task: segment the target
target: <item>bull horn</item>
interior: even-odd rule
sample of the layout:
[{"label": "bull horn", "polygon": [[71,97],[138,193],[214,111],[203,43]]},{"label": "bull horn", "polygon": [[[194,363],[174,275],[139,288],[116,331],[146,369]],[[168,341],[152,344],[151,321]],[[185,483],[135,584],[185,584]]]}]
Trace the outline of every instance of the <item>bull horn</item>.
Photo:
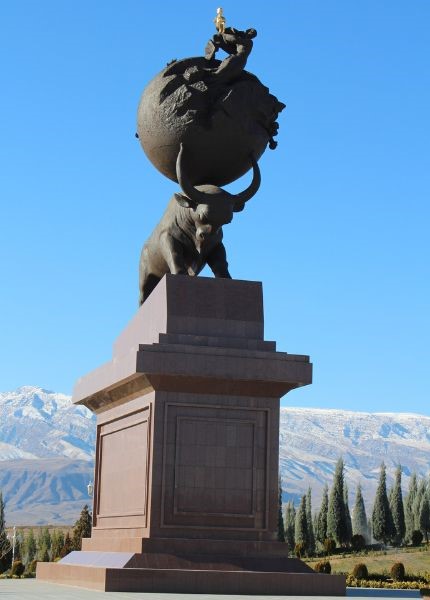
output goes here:
[{"label": "bull horn", "polygon": [[[197,204],[202,204],[206,202],[207,195],[194,187],[186,176],[185,171],[182,164],[184,148],[183,144],[181,143],[179,152],[176,163],[176,172],[178,181],[183,192],[191,201]],[[235,205],[242,205],[251,198],[253,197],[258,190],[261,182],[261,176],[258,164],[253,154],[250,157],[253,168],[253,179],[249,187],[241,193],[233,195]],[[224,196],[229,193],[223,191],[218,194],[211,194],[212,198]]]},{"label": "bull horn", "polygon": [[253,168],[253,178],[251,183],[247,189],[242,192],[238,194],[234,195],[236,205],[240,205],[244,203],[253,197],[259,189],[261,181],[261,176],[259,167],[256,159],[253,153],[250,156]]},{"label": "bull horn", "polygon": [[188,178],[185,174],[185,171],[182,163],[183,159],[184,147],[181,142],[179,152],[176,163],[176,173],[179,184],[181,188],[184,193],[193,203],[198,204],[202,204],[207,203],[207,196],[205,193],[198,190],[191,184]]}]

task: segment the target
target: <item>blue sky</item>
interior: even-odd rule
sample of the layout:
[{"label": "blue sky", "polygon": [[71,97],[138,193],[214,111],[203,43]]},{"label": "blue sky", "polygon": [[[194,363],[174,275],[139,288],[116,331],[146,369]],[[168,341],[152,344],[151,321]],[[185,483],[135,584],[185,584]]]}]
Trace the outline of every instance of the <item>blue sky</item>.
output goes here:
[{"label": "blue sky", "polygon": [[[430,2],[310,0],[261,3],[239,0],[223,4],[228,24],[239,28],[255,27],[259,32],[247,66],[288,106],[280,118],[279,146],[260,160],[263,182],[258,194],[224,231],[232,277],[263,281],[267,339],[277,339],[279,350],[310,355],[314,363],[314,385],[290,393],[281,402],[285,405],[345,408],[353,410],[420,412],[429,415],[429,318],[430,76]],[[149,163],[134,137],[137,102],[146,84],[170,59],[201,55],[212,32],[216,5],[206,0],[179,2],[48,0],[41,2],[15,0],[1,5],[0,188],[1,214],[0,259],[0,391],[28,384],[70,393],[75,379],[109,359],[113,341],[137,309],[137,270],[140,250],[177,186],[160,175]],[[246,177],[228,188],[236,191],[248,182]]]}]

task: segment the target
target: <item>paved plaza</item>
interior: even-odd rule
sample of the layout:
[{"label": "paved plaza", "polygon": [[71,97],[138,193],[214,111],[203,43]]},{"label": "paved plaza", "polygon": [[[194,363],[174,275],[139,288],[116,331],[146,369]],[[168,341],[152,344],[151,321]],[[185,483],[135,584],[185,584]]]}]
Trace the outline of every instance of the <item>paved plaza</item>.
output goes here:
[{"label": "paved plaza", "polygon": [[[0,600],[95,600],[105,598],[106,600],[115,598],[115,600],[190,600],[217,600],[284,600],[286,596],[241,596],[235,595],[173,594],[102,592],[37,582],[34,578],[25,580],[0,580]],[[419,592],[414,590],[381,590],[347,589],[347,597],[364,597],[369,600],[382,598],[389,599],[412,598],[420,598]],[[315,600],[315,596],[288,596],[289,599],[306,600]],[[324,596],[325,600],[336,600],[334,596]]]}]

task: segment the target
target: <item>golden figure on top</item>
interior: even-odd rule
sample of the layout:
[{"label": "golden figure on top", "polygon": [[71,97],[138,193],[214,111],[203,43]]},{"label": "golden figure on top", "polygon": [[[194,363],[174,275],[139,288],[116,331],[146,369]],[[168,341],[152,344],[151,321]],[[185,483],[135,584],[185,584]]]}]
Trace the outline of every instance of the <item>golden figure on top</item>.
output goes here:
[{"label": "golden figure on top", "polygon": [[220,6],[220,8],[217,8],[217,12],[216,17],[214,20],[215,25],[217,30],[221,34],[225,32],[226,20],[223,14],[223,10]]}]

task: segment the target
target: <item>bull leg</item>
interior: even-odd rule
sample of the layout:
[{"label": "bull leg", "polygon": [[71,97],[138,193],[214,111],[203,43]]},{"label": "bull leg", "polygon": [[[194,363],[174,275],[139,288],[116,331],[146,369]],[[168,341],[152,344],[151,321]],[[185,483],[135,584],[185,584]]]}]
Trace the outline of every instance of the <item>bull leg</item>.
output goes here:
[{"label": "bull leg", "polygon": [[140,287],[139,302],[139,306],[141,306],[151,293],[154,289],[160,280],[160,278],[152,274],[147,274],[142,282]]},{"label": "bull leg", "polygon": [[225,247],[221,241],[209,254],[206,261],[208,265],[211,269],[213,273],[216,278],[231,278],[228,268],[228,263],[226,257],[226,252]]},{"label": "bull leg", "polygon": [[142,290],[141,288],[140,301],[139,299],[140,305],[145,301],[154,289],[159,282],[160,278],[152,274],[148,274],[146,278]]},{"label": "bull leg", "polygon": [[146,298],[145,289],[146,282],[149,274],[148,273],[147,265],[148,263],[148,254],[147,249],[145,244],[142,250],[140,259],[139,268],[139,306],[141,306]]},{"label": "bull leg", "polygon": [[155,275],[148,270],[148,264],[145,260],[141,260],[139,272],[139,306],[141,306],[151,293],[154,289],[160,280],[160,278]]},{"label": "bull leg", "polygon": [[188,272],[183,253],[183,247],[177,240],[170,236],[166,235],[160,241],[164,258],[171,274],[187,274]]},{"label": "bull leg", "polygon": [[139,267],[139,306],[141,306],[159,282],[161,278],[158,272],[157,276],[154,272],[153,265],[151,259],[150,245],[146,243],[142,250]]}]

